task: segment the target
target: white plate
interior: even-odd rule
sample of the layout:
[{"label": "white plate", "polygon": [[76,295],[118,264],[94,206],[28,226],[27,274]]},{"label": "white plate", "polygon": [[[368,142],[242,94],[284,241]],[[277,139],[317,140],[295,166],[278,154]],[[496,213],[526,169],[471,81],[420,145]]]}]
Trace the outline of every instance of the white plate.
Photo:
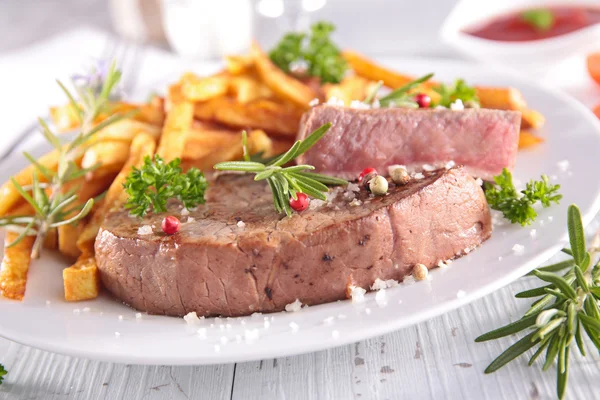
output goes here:
[{"label": "white plate", "polygon": [[[205,320],[200,326],[188,327],[181,318],[142,315],[142,319],[136,319],[136,311],[118,303],[106,293],[96,300],[74,304],[62,300],[61,269],[68,264],[56,255],[47,254],[32,266],[25,300],[21,303],[0,299],[0,335],[26,345],[69,355],[116,362],[144,364],[204,364],[234,362],[278,357],[313,351],[346,344],[399,329],[441,314],[472,301],[509,283],[542,263],[558,250],[566,239],[566,212],[568,204],[575,203],[580,206],[587,224],[599,209],[600,180],[596,177],[595,159],[600,152],[600,124],[590,111],[566,95],[535,86],[524,80],[477,65],[435,60],[386,60],[391,67],[415,74],[436,71],[438,79],[449,80],[462,76],[472,83],[519,87],[532,107],[548,117],[543,133],[547,141],[533,150],[520,152],[515,177],[523,182],[544,172],[561,184],[564,197],[561,205],[542,210],[536,222],[529,228],[507,225],[497,227],[491,239],[474,252],[452,264],[450,268],[433,270],[429,281],[388,289],[386,295],[387,305],[381,306],[376,303],[374,294],[368,295],[365,304],[354,305],[347,301],[311,307],[296,313],[280,313],[235,319]],[[0,181],[5,179],[26,164],[21,156],[15,155],[0,165]],[[202,327],[207,328],[207,339],[201,339],[195,332]],[[524,245],[524,251],[519,254],[512,250],[515,244]],[[570,167],[564,172],[558,165],[567,159]],[[298,324],[298,332],[293,332],[290,323]]]}]

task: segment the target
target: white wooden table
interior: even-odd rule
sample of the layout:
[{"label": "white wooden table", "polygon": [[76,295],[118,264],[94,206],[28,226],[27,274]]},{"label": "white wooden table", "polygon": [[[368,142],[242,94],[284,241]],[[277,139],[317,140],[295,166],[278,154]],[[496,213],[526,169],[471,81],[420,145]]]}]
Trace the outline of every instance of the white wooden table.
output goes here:
[{"label": "white wooden table", "polygon": [[[535,279],[525,278],[463,308],[413,327],[351,345],[300,356],[227,365],[178,367],[124,365],[84,360],[41,351],[0,339],[0,361],[9,371],[4,384],[0,386],[0,399],[110,399],[244,399],[491,399],[551,399],[555,397],[555,370],[542,374],[538,365],[528,369],[525,358],[516,361],[494,374],[484,376],[483,371],[490,361],[512,342],[514,338],[479,344],[473,342],[475,337],[521,316],[528,306],[529,301],[513,299],[512,294],[537,284]],[[95,26],[106,26],[108,19],[105,2],[101,0],[63,1],[50,0],[35,4],[31,1],[4,0],[0,7],[0,38],[13,38],[22,45],[58,31],[61,23],[68,23],[86,16]],[[596,354],[583,360],[574,351],[568,393],[568,399],[600,399],[599,358]],[[447,1],[437,8],[438,0],[425,0],[416,3],[422,7],[411,14],[411,8],[402,2],[395,3],[401,10],[406,24],[423,24],[421,40],[433,40],[435,28],[454,1]],[[383,52],[394,43],[388,35],[373,43]],[[19,47],[5,39],[0,45],[0,52]],[[348,18],[353,16],[349,6],[339,10]],[[27,12],[35,14],[32,18],[16,18]],[[388,22],[381,24],[389,29],[397,29]],[[362,40],[354,37],[341,37],[347,41]],[[598,93],[583,94],[591,99]],[[399,16],[399,12],[381,13]]]}]

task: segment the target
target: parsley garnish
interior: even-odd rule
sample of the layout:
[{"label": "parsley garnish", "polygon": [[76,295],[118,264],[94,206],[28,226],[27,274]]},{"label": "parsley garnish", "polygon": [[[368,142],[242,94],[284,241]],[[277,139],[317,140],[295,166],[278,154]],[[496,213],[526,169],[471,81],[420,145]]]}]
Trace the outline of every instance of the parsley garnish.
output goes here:
[{"label": "parsley garnish", "polygon": [[4,379],[4,377],[8,372],[1,363],[0,365],[0,384],[2,384]]},{"label": "parsley garnish", "polygon": [[150,156],[145,157],[143,166],[140,170],[135,166],[123,185],[129,197],[125,206],[134,216],[143,217],[152,207],[154,212],[165,212],[167,201],[172,198],[180,199],[184,206],[189,209],[205,202],[204,193],[208,184],[202,172],[195,168],[190,168],[186,174],[182,172],[180,159],[176,159],[166,164],[160,156],[156,155],[153,161]]},{"label": "parsley garnish", "polygon": [[563,195],[557,193],[560,185],[551,185],[546,175],[542,175],[540,181],[536,181],[532,180],[526,184],[526,188],[519,193],[515,188],[512,179],[512,175],[505,167],[501,174],[494,178],[495,184],[485,183],[485,192],[488,203],[491,208],[502,212],[505,218],[509,219],[513,223],[519,223],[523,226],[529,225],[537,217],[537,213],[533,207],[536,202],[540,202],[545,209],[553,202],[558,204]]},{"label": "parsley garnish", "polygon": [[551,10],[547,9],[531,9],[521,13],[521,19],[527,23],[535,29],[541,31],[546,31],[550,29],[554,24],[555,19],[554,15]]},{"label": "parsley garnish", "polygon": [[305,62],[307,65],[306,75],[320,78],[322,83],[339,83],[343,78],[348,66],[339,49],[331,40],[330,35],[335,29],[333,24],[326,22],[319,22],[312,25],[310,29],[310,36],[303,33],[287,33],[275,47],[271,51],[269,55],[270,59],[281,69],[287,73],[293,72],[289,68],[295,63],[300,63]]},{"label": "parsley garnish", "polygon": [[476,89],[474,87],[470,86],[462,79],[458,79],[451,85],[447,85],[443,83],[433,89],[436,92],[442,97],[439,100],[436,105],[440,105],[448,108],[455,100],[460,99],[463,103],[470,102],[479,105],[479,100],[476,93]]}]

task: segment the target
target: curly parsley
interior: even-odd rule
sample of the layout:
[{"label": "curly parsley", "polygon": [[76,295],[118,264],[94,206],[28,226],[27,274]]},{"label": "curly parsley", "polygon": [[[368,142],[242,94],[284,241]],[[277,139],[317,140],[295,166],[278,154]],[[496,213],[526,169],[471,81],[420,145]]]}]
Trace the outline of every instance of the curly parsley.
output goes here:
[{"label": "curly parsley", "polygon": [[310,29],[310,35],[303,33],[287,33],[271,51],[269,54],[270,60],[286,73],[292,72],[291,67],[296,63],[306,63],[306,75],[320,78],[322,83],[339,83],[342,79],[348,68],[348,64],[342,56],[339,49],[331,39],[330,36],[335,29],[333,24],[326,22],[319,22],[312,25]]},{"label": "curly parsley", "polygon": [[505,167],[501,174],[494,178],[495,184],[485,183],[485,192],[488,203],[491,208],[502,212],[505,218],[509,219],[513,223],[520,223],[523,227],[532,223],[538,215],[533,206],[536,202],[540,202],[544,208],[549,207],[553,201],[557,205],[562,197],[558,192],[560,185],[551,185],[546,175],[542,175],[540,181],[536,181],[532,180],[526,184],[526,188],[519,193],[515,188],[512,179],[512,175]]},{"label": "curly parsley", "polygon": [[0,365],[0,384],[2,384],[4,379],[4,377],[8,372],[1,363]]},{"label": "curly parsley", "polygon": [[208,184],[202,172],[194,167],[183,174],[180,158],[167,163],[157,154],[153,160],[148,155],[144,160],[144,166],[140,169],[134,167],[123,185],[128,196],[129,196],[125,207],[131,210],[131,214],[142,218],[151,208],[156,212],[165,212],[167,201],[172,198],[180,199],[186,208],[192,208],[205,202],[204,194]]},{"label": "curly parsley", "polygon": [[464,103],[471,102],[469,103],[479,105],[479,100],[476,93],[476,89],[474,87],[470,86],[462,79],[457,79],[453,84],[449,85],[442,83],[433,89],[436,92],[440,95],[440,99],[436,105],[448,107],[459,98]]}]

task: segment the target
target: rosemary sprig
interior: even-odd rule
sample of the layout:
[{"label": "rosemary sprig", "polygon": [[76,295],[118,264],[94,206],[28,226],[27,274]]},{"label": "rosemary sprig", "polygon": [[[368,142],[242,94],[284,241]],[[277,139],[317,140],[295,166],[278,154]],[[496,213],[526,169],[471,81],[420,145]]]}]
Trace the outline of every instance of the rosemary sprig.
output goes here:
[{"label": "rosemary sprig", "polygon": [[421,84],[431,79],[434,76],[433,72],[423,76],[412,81],[380,98],[379,101],[381,107],[386,107],[393,106],[402,107],[419,108],[418,104],[413,100],[409,93],[413,89],[417,87]]},{"label": "rosemary sprig", "polygon": [[275,208],[279,213],[284,212],[289,216],[293,215],[289,203],[290,197],[296,199],[299,192],[324,201],[328,198],[323,194],[329,191],[327,185],[347,185],[346,180],[306,171],[314,170],[314,166],[308,165],[299,165],[288,167],[282,167],[308,150],[328,131],[332,124],[328,123],[313,131],[306,139],[297,142],[285,153],[266,163],[251,161],[246,146],[246,136],[243,132],[244,161],[235,161],[218,163],[213,168],[223,171],[235,171],[256,173],[254,180],[267,180],[273,194]]},{"label": "rosemary sprig", "polygon": [[[568,377],[569,358],[571,345],[574,341],[582,356],[586,355],[583,338],[584,332],[596,348],[600,351],[600,309],[598,303],[600,296],[600,261],[595,261],[598,250],[595,246],[587,250],[580,211],[574,204],[568,208],[568,227],[570,247],[563,252],[571,255],[572,259],[535,270],[531,273],[549,285],[519,293],[515,297],[522,298],[530,298],[539,297],[521,319],[503,327],[480,336],[474,341],[481,342],[500,338],[526,330],[531,330],[528,334],[507,349],[488,366],[485,372],[492,373],[532,348],[539,346],[530,359],[529,366],[533,365],[537,358],[545,352],[545,360],[542,367],[545,372],[557,360],[557,398],[562,399],[565,393]],[[556,272],[566,270],[563,275]]]},{"label": "rosemary sprig", "polygon": [[[0,224],[21,233],[8,247],[16,245],[26,236],[36,236],[32,250],[32,258],[38,258],[45,238],[49,230],[63,225],[75,223],[85,217],[91,210],[95,200],[89,198],[82,208],[71,207],[77,199],[77,187],[65,190],[66,185],[80,178],[98,166],[83,169],[78,167],[75,162],[85,149],[85,143],[95,134],[105,127],[121,119],[124,115],[116,114],[95,125],[94,121],[108,106],[111,93],[121,79],[121,73],[113,62],[105,75],[101,86],[92,88],[73,82],[77,95],[77,99],[59,80],[57,82],[69,100],[70,105],[75,112],[79,122],[78,132],[71,142],[63,143],[59,137],[52,132],[44,120],[39,118],[42,134],[58,153],[58,163],[56,171],[51,170],[38,163],[35,158],[28,153],[24,153],[26,158],[35,166],[31,186],[22,186],[13,177],[11,180],[15,188],[34,210],[34,215],[12,216],[0,219]],[[73,212],[77,212],[75,216],[70,216]]]},{"label": "rosemary sprig", "polygon": [[0,364],[0,384],[2,384],[4,379],[4,377],[8,372],[2,364]]}]

